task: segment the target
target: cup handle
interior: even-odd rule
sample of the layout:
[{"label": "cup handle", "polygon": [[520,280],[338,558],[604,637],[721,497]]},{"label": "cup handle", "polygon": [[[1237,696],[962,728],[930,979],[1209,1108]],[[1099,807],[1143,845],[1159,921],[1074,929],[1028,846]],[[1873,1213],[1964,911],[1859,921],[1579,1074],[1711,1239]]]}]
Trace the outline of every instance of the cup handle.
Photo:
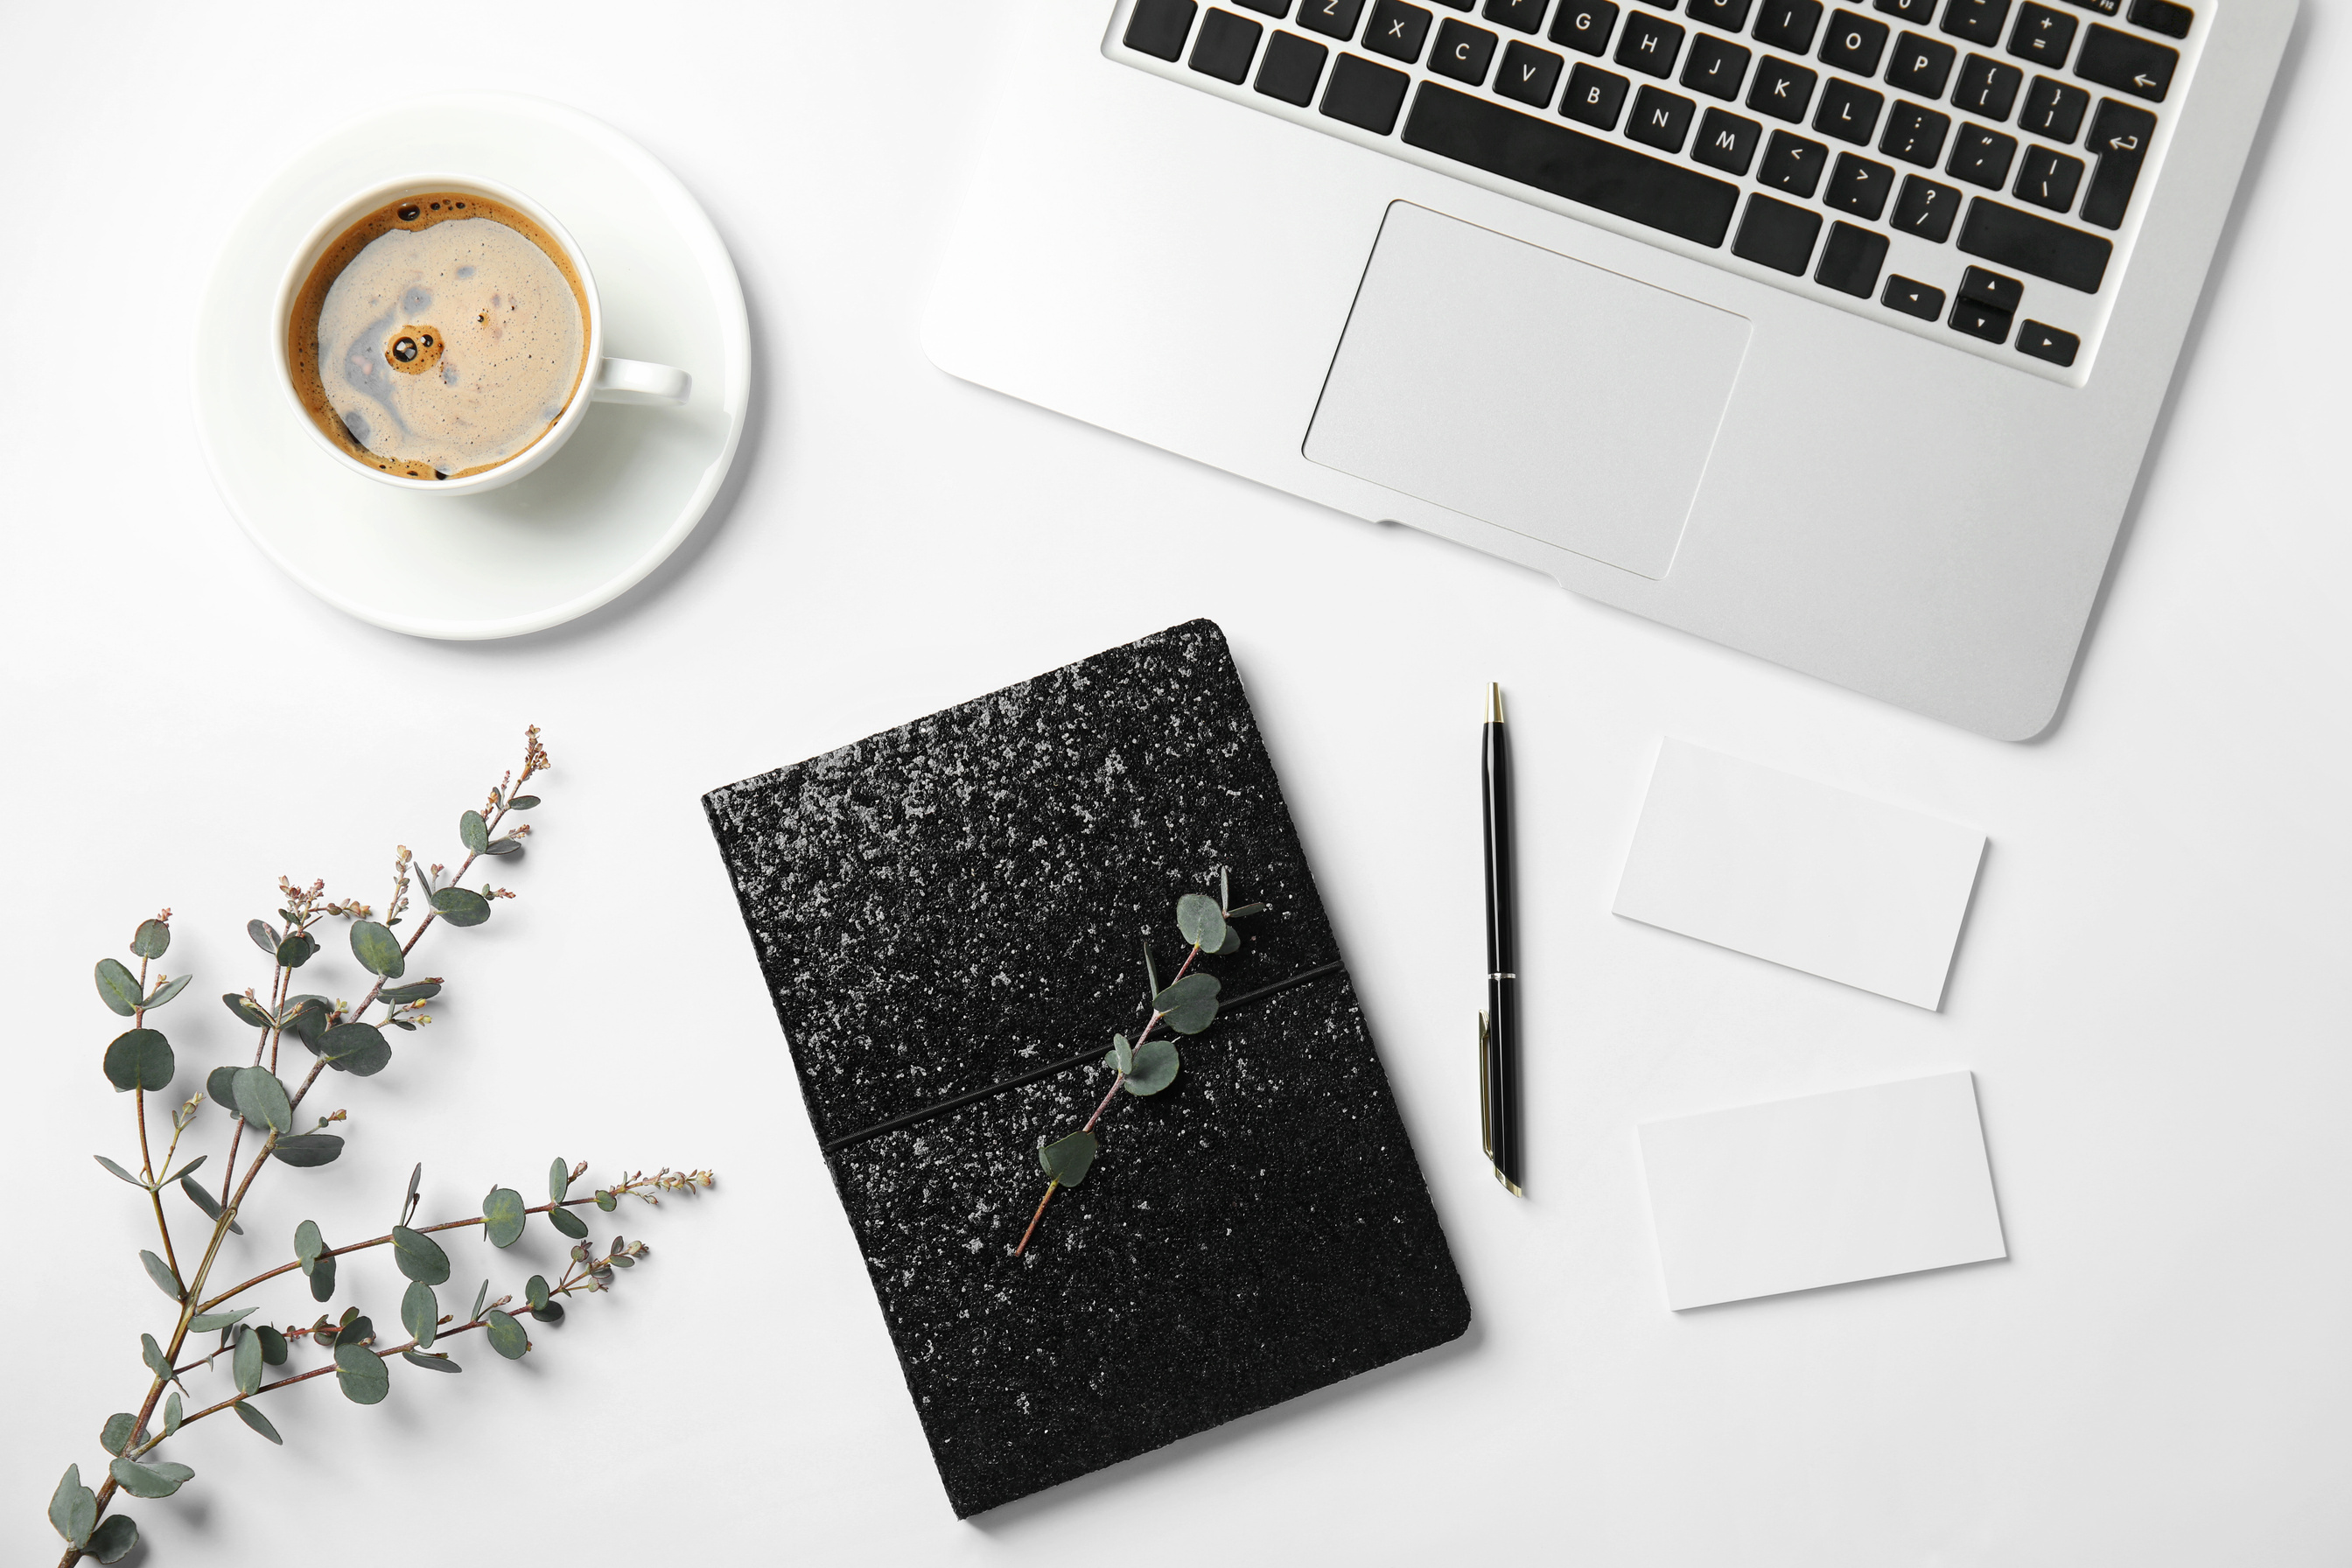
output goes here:
[{"label": "cup handle", "polygon": [[624,404],[682,405],[690,399],[692,377],[681,369],[652,363],[609,357],[601,360],[590,389],[591,401]]}]

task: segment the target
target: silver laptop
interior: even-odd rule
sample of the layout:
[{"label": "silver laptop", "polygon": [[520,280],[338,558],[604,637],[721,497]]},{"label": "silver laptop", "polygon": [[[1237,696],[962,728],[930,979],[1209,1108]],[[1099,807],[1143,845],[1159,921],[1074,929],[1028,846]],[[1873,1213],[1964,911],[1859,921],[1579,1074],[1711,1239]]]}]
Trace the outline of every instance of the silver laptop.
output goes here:
[{"label": "silver laptop", "polygon": [[1033,0],[1024,16],[924,328],[928,353],[949,373],[1367,519],[1402,521],[1538,570],[1576,592],[1990,736],[2030,738],[2053,718],[2295,9],[2287,0]]}]

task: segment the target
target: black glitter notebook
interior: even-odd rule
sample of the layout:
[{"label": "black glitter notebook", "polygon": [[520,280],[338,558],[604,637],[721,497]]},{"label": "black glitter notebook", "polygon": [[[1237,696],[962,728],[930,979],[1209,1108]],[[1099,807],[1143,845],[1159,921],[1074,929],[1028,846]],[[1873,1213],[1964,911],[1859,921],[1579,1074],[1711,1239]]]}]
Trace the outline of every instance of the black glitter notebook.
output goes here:
[{"label": "black glitter notebook", "polygon": [[[1456,1338],[1470,1309],[1222,632],[1199,619],[773,773],[713,791],[704,802],[785,1034],[805,1100],[953,1508],[965,1517]],[[1204,1033],[1181,1039],[1181,1074],[1150,1099],[1119,1094],[1097,1128],[1102,1151],[1082,1184],[1057,1192],[1025,1254],[1013,1254],[1045,1184],[1038,1147],[1080,1127],[1112,1082],[1100,1053],[1144,1021],[1146,938],[1164,984],[1185,951],[1172,915],[1180,894],[1216,890],[1227,868],[1235,903],[1264,901],[1237,952],[1199,961],[1233,1001]],[[1017,1082],[1081,1051],[1085,1063]]]}]

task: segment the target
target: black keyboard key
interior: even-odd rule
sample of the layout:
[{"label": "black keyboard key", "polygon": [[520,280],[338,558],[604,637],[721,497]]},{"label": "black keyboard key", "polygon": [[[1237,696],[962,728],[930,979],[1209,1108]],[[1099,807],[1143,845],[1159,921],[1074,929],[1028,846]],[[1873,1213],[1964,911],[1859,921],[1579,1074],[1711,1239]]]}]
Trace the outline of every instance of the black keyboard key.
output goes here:
[{"label": "black keyboard key", "polygon": [[2021,68],[1973,53],[1964,61],[1951,98],[1956,108],[1989,120],[2000,121],[2008,119],[2024,79]]},{"label": "black keyboard key", "polygon": [[1376,0],[1361,45],[1369,50],[1408,63],[1417,62],[1433,19],[1431,12],[1420,6],[1405,4],[1401,0]]},{"label": "black keyboard key", "polygon": [[2136,25],[2177,39],[2185,39],[2192,25],[2194,13],[2189,7],[2177,4],[2172,0],[2133,0],[2128,19]]},{"label": "black keyboard key", "polygon": [[1761,138],[1761,126],[1756,121],[1711,107],[1701,118],[1697,136],[1689,154],[1697,162],[1738,176],[1744,176],[1752,163]]},{"label": "black keyboard key", "polygon": [[1194,0],[1138,0],[1121,40],[1127,47],[1171,62],[1180,59],[1197,9]]},{"label": "black keyboard key", "polygon": [[1949,117],[1906,101],[1898,100],[1887,117],[1886,130],[1879,144],[1880,151],[1922,167],[1934,168],[1950,127]]},{"label": "black keyboard key", "polygon": [[1811,70],[1769,56],[1759,64],[1746,101],[1749,109],[1792,123],[1801,121],[1817,79]]},{"label": "black keyboard key", "polygon": [[1352,55],[1341,54],[1335,61],[1319,106],[1321,114],[1379,134],[1387,134],[1393,129],[1411,79],[1406,74]]},{"label": "black keyboard key", "polygon": [[1888,25],[1854,12],[1843,10],[1835,13],[1820,49],[1820,58],[1827,66],[1864,77],[1874,75],[1891,33]]},{"label": "black keyboard key", "polygon": [[2043,217],[1979,197],[1972,199],[1958,240],[1958,249],[1993,264],[2088,293],[2098,290],[2114,247],[2110,241]]},{"label": "black keyboard key", "polygon": [[2011,0],[1948,0],[1940,27],[1946,33],[1985,47],[1992,47],[2000,42]]},{"label": "black keyboard key", "polygon": [[1681,46],[1685,28],[1643,11],[1635,11],[1628,16],[1614,56],[1616,63],[1660,79],[1670,75]]},{"label": "black keyboard key", "polygon": [[1187,62],[1191,69],[1238,86],[1246,79],[1263,27],[1262,24],[1223,10],[1211,9],[1203,18]]},{"label": "black keyboard key", "polygon": [[1818,132],[1857,145],[1868,145],[1885,101],[1880,93],[1834,77],[1823,87],[1811,125]]},{"label": "black keyboard key", "polygon": [[1302,0],[1297,21],[1298,25],[1313,31],[1345,41],[1352,37],[1363,7],[1363,0]]},{"label": "black keyboard key", "polygon": [[1958,291],[1961,299],[2012,315],[2021,302],[2023,284],[2019,280],[1972,266],[1965,268]]},{"label": "black keyboard key", "polygon": [[2075,17],[2040,4],[2022,5],[2010,36],[2008,52],[2014,57],[2053,69],[2063,66],[2072,47],[2077,26]]},{"label": "black keyboard key", "polygon": [[1948,322],[1956,330],[1993,343],[2006,342],[2012,321],[2011,314],[1958,298],[1954,302]]},{"label": "black keyboard key", "polygon": [[2019,352],[2061,366],[2071,366],[2079,352],[2080,341],[2076,335],[2028,319],[2020,328],[2017,342]]},{"label": "black keyboard key", "polygon": [[1962,198],[1956,189],[1912,174],[1905,177],[1896,203],[1893,224],[1896,229],[1933,243],[1942,243],[1948,237]]},{"label": "black keyboard key", "polygon": [[2019,144],[2014,138],[1972,124],[1964,124],[1956,138],[1945,172],[1989,189],[1999,190],[2004,184]]},{"label": "black keyboard key", "polygon": [[1894,189],[1895,172],[1887,165],[1843,153],[1838,155],[1822,199],[1825,205],[1874,221],[1880,217]]},{"label": "black keyboard key", "polygon": [[2113,100],[2102,100],[2084,147],[2098,161],[2080,214],[2084,221],[2109,229],[2118,228],[2129,206],[2131,196],[2156,127],[2154,114]]},{"label": "black keyboard key", "polygon": [[1628,79],[1580,62],[1571,71],[1568,89],[1559,109],[1562,115],[1602,130],[1614,128],[1631,86]]},{"label": "black keyboard key", "polygon": [[1253,10],[1277,19],[1284,19],[1288,12],[1291,0],[1236,0],[1236,3]]},{"label": "black keyboard key", "polygon": [[1727,100],[1735,100],[1750,58],[1749,50],[1708,32],[1695,35],[1680,79],[1683,86]]},{"label": "black keyboard key", "polygon": [[1890,246],[1885,237],[1841,221],[1832,223],[1814,274],[1816,282],[1865,300],[1874,292],[1878,276]]},{"label": "black keyboard key", "polygon": [[2070,209],[2086,168],[2081,160],[2042,146],[2029,146],[2021,162],[2012,194],[2032,204],[2063,215]]},{"label": "black keyboard key", "polygon": [[1483,83],[1499,40],[1495,33],[1450,18],[1440,24],[1428,64],[1432,71],[1475,86]]},{"label": "black keyboard key", "polygon": [[2070,4],[2081,9],[2091,10],[2108,16],[2121,16],[2124,8],[2123,0],[2069,0]]},{"label": "black keyboard key", "polygon": [[1934,322],[1942,316],[1945,295],[1941,289],[1899,275],[1890,275],[1881,297],[1882,303],[1894,310],[1918,319]]},{"label": "black keyboard key", "polygon": [[1549,35],[1551,41],[1598,58],[1603,53],[1620,8],[1610,0],[1562,0]]},{"label": "black keyboard key", "polygon": [[2085,89],[2045,77],[2036,77],[2027,94],[2019,121],[2021,128],[2061,143],[2072,143],[2077,135],[2090,99]]},{"label": "black keyboard key", "polygon": [[1801,54],[1810,51],[1824,9],[1818,0],[1765,0],[1754,26],[1753,37],[1763,45]]},{"label": "black keyboard key", "polygon": [[1502,66],[1496,76],[1495,90],[1501,95],[1541,109],[1549,107],[1566,63],[1561,56],[1515,39],[1505,48]]},{"label": "black keyboard key", "polygon": [[1914,25],[1925,26],[1931,20],[1937,0],[1872,0],[1875,9]]},{"label": "black keyboard key", "polygon": [[1958,53],[1953,46],[1907,31],[1898,41],[1887,68],[1886,81],[1899,90],[1931,100],[1941,98]]},{"label": "black keyboard key", "polygon": [[1759,182],[1808,199],[1813,195],[1828,165],[1828,150],[1823,144],[1775,130],[1769,140],[1758,176]]},{"label": "black keyboard key", "polygon": [[1738,198],[1738,187],[1731,183],[1426,80],[1418,89],[1402,134],[1407,143],[1706,247],[1721,246]]},{"label": "black keyboard key", "polygon": [[1304,109],[1311,104],[1328,51],[1326,47],[1293,34],[1277,31],[1269,39],[1254,84],[1255,91]]},{"label": "black keyboard key", "polygon": [[1484,14],[1486,19],[1531,35],[1537,31],[1542,21],[1548,0],[1486,0]]},{"label": "black keyboard key", "polygon": [[1685,12],[1694,22],[1703,23],[1732,33],[1739,32],[1745,26],[1752,5],[1752,0],[1691,0]]},{"label": "black keyboard key", "polygon": [[1669,153],[1680,153],[1697,107],[1692,100],[1645,84],[1636,94],[1633,110],[1623,132],[1628,138]]},{"label": "black keyboard key", "polygon": [[1760,195],[1749,195],[1732,249],[1735,255],[1791,275],[1803,276],[1822,222],[1819,214]]},{"label": "black keyboard key", "polygon": [[2095,24],[2089,30],[2074,68],[2076,76],[2150,101],[2163,101],[2179,58],[2178,50],[2111,28]]}]

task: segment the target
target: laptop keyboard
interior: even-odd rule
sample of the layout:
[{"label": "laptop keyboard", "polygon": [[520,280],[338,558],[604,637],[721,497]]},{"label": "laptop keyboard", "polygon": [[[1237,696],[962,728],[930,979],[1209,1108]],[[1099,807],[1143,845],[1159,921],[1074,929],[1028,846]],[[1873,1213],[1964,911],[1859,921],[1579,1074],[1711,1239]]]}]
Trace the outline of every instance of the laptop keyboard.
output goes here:
[{"label": "laptop keyboard", "polygon": [[1951,346],[2073,384],[2084,380],[2159,157],[2168,103],[2179,104],[2198,12],[2173,0],[1871,0],[1867,7],[1801,0],[1120,0],[1106,52],[1178,81],[1573,213]]}]

